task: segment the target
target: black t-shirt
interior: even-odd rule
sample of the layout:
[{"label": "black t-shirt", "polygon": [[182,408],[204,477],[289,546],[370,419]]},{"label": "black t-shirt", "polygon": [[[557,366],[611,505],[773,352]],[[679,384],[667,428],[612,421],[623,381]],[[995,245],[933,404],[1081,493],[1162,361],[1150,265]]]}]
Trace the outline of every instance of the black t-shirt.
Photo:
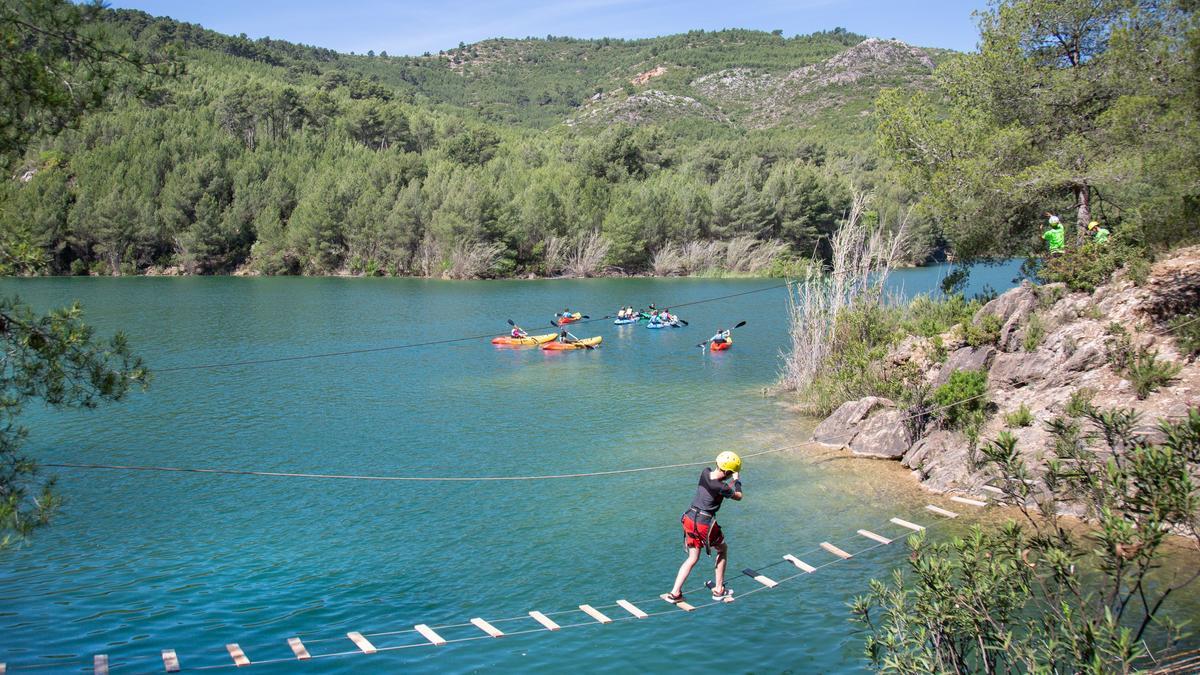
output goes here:
[{"label": "black t-shirt", "polygon": [[724,498],[732,496],[735,491],[733,487],[726,484],[722,481],[711,478],[712,469],[706,467],[700,475],[697,492],[690,506],[714,515],[719,509]]}]

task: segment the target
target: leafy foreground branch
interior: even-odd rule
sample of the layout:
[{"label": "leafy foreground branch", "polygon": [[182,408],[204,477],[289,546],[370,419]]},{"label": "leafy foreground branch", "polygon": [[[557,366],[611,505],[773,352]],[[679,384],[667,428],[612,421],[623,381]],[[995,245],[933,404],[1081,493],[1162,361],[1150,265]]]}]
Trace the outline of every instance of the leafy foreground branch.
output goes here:
[{"label": "leafy foreground branch", "polygon": [[[909,538],[908,574],[897,568],[890,581],[872,580],[869,593],[852,602],[853,619],[867,628],[866,653],[875,669],[895,673],[1132,672],[1151,649],[1170,650],[1183,628],[1161,612],[1168,597],[1200,576],[1196,556],[1171,575],[1161,570],[1166,540],[1175,533],[1199,545],[1196,472],[1200,465],[1200,407],[1179,423],[1161,422],[1153,442],[1137,433],[1138,415],[1129,410],[1102,411],[1088,407],[1086,423],[1060,418],[1048,423],[1054,443],[1046,467],[1035,472],[1017,451],[1015,438],[1005,432],[982,449],[994,485],[1004,492],[1003,500],[1023,515],[993,531],[975,526],[966,537],[930,544],[922,534]],[[1061,514],[1070,509],[1087,519],[1089,528],[1075,527]]]},{"label": "leafy foreground branch", "polygon": [[19,451],[28,431],[16,422],[27,401],[38,399],[55,408],[96,408],[101,402],[121,400],[133,387],[146,387],[150,376],[140,359],[131,355],[126,338],[119,332],[105,343],[96,339],[92,328],[83,323],[81,309],[77,304],[39,317],[17,299],[0,298],[0,421],[0,549],[30,534],[35,528],[47,523],[61,499],[53,490],[54,480],[39,478],[37,464]]}]

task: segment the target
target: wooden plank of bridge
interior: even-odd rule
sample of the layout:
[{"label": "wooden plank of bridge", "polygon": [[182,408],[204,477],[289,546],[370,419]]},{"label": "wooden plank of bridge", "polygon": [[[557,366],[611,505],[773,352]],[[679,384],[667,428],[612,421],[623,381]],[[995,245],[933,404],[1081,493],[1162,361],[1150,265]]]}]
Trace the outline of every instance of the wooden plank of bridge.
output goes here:
[{"label": "wooden plank of bridge", "polygon": [[559,625],[547,617],[543,613],[536,611],[530,611],[529,615],[550,631],[556,631],[560,629]]},{"label": "wooden plank of bridge", "polygon": [[612,619],[591,606],[586,604],[579,605],[579,609],[590,616],[601,624],[611,623]]},{"label": "wooden plank of bridge", "polygon": [[990,492],[997,495],[1004,495],[1004,491],[997,487],[989,485],[980,486],[982,490]]},{"label": "wooden plank of bridge", "polygon": [[925,508],[930,511],[937,514],[950,518],[957,518],[959,514],[933,505],[927,505]]},{"label": "wooden plank of bridge", "polygon": [[377,651],[372,643],[358,632],[348,632],[347,637],[365,654],[373,654]]},{"label": "wooden plank of bridge", "polygon": [[171,673],[172,672],[180,672],[180,664],[176,652],[172,649],[164,649],[162,652],[162,659],[164,664],[165,672]]},{"label": "wooden plank of bridge", "polygon": [[893,540],[864,529],[860,529],[856,532],[861,536],[876,541],[882,544],[890,544]]},{"label": "wooden plank of bridge", "polygon": [[109,669],[108,656],[104,654],[98,654],[94,656],[93,671],[95,675],[108,675]]},{"label": "wooden plank of bridge", "polygon": [[236,666],[240,667],[252,664],[246,656],[243,651],[237,643],[228,643],[226,648],[230,655]]},{"label": "wooden plank of bridge", "polygon": [[495,638],[503,637],[504,633],[485,620],[477,617],[470,620],[471,623],[492,637]]},{"label": "wooden plank of bridge", "polygon": [[759,573],[755,570],[750,568],[746,568],[742,572],[767,588],[773,588],[779,584],[777,582]]},{"label": "wooden plank of bridge", "polygon": [[442,646],[446,644],[446,640],[442,638],[442,637],[426,624],[419,624],[414,626],[414,629],[424,637],[431,643],[436,646]]},{"label": "wooden plank of bridge", "polygon": [[307,649],[299,637],[293,637],[288,639],[289,646],[298,660],[309,660],[311,657]]},{"label": "wooden plank of bridge", "polygon": [[791,563],[798,568],[808,573],[812,573],[816,571],[816,568],[808,564],[792,555],[788,554],[783,556],[783,559]]},{"label": "wooden plank of bridge", "polygon": [[668,599],[668,594],[663,594],[659,595],[664,601],[674,605],[684,611],[694,611],[695,607],[688,603],[682,601],[678,602],[673,602]]},{"label": "wooden plank of bridge", "polygon": [[638,619],[643,619],[648,617],[648,614],[643,611],[628,601],[620,598],[616,603]]},{"label": "wooden plank of bridge", "polygon": [[894,524],[916,531],[921,531],[926,529],[925,527],[899,518],[894,517],[889,520]]},{"label": "wooden plank of bridge", "polygon": [[832,544],[828,542],[823,542],[819,545],[827,551],[843,559],[848,559],[852,557],[852,555]]},{"label": "wooden plank of bridge", "polygon": [[984,501],[973,499],[956,495],[950,497],[951,500],[960,503],[980,507],[986,506],[988,504]]}]

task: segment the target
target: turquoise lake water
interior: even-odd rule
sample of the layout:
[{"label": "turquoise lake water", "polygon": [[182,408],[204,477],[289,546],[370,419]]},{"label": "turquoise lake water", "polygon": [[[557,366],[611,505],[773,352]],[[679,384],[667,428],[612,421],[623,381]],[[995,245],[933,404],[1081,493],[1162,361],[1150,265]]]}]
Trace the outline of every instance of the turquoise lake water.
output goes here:
[{"label": "turquoise lake water", "polygon": [[[93,654],[108,654],[113,672],[161,672],[160,650],[175,649],[184,669],[233,666],[224,645],[237,642],[252,662],[255,672],[472,671],[680,672],[727,652],[734,672],[856,672],[865,665],[845,603],[899,563],[900,542],[731,603],[685,614],[655,598],[668,589],[682,556],[678,518],[693,496],[698,467],[600,477],[533,482],[413,483],[56,469],[66,504],[58,518],[23,548],[0,553],[0,660],[17,669],[90,670]],[[931,524],[924,503],[946,504],[923,493],[897,464],[857,460],[802,444],[813,424],[761,392],[775,380],[786,339],[786,291],[777,289],[679,309],[690,328],[654,331],[599,321],[575,328],[577,336],[603,335],[599,350],[555,353],[495,348],[485,340],[310,360],[158,373],[149,391],[92,412],[56,412],[30,406],[28,453],[44,462],[81,462],[391,476],[487,476],[589,472],[709,460],[724,448],[749,453],[786,446],[799,446],[745,462],[746,499],[721,509],[731,548],[731,585],[738,594],[758,587],[738,570],[774,563],[790,552],[817,566],[834,560],[816,546],[826,540],[853,552],[873,544],[854,533],[859,527],[898,537],[891,515]],[[505,332],[509,316],[536,333],[566,305],[599,318],[622,304],[667,306],[777,285],[777,280],[621,280],[450,282],[382,279],[66,278],[1,281],[0,288],[44,309],[79,300],[102,335],[121,327],[152,369],[382,347],[432,339]],[[294,663],[286,638],[300,635],[314,657],[354,651],[348,631],[364,633],[381,652]],[[586,602],[616,619],[630,616],[613,603],[623,598],[658,616],[598,625],[575,607]],[[931,289],[946,270],[935,267],[897,272],[892,282],[910,293]],[[708,355],[694,345],[739,320],[748,320],[729,352]],[[1012,265],[977,270],[972,283],[1006,289],[1017,271]],[[411,630],[416,623],[438,627],[448,646],[390,649],[425,642]],[[478,640],[471,618],[497,619],[507,638]],[[711,563],[701,561],[689,582],[690,598],[700,603]],[[541,610],[568,629],[550,634],[526,615]],[[786,577],[793,568],[776,563],[767,576]]]}]

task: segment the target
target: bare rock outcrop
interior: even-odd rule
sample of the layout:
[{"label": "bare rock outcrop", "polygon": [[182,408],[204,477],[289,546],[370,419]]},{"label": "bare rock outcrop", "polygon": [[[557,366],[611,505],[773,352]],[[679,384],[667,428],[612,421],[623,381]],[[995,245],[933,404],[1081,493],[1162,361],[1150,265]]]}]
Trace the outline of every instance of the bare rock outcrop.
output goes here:
[{"label": "bare rock outcrop", "polygon": [[[1152,435],[1159,420],[1182,418],[1200,402],[1200,360],[1184,354],[1172,336],[1165,331],[1164,320],[1200,306],[1200,246],[1180,250],[1152,266],[1149,278],[1139,286],[1121,274],[1092,293],[1071,293],[1059,284],[1036,287],[1025,283],[988,302],[972,319],[978,324],[988,313],[1001,319],[1002,330],[994,346],[966,347],[955,330],[939,336],[949,354],[940,366],[931,356],[931,340],[915,337],[904,339],[884,358],[883,367],[918,366],[931,386],[941,386],[958,370],[986,370],[992,414],[978,433],[982,444],[1006,431],[1017,438],[1017,448],[1031,467],[1042,466],[1051,452],[1051,435],[1045,423],[1065,414],[1072,396],[1085,396],[1096,408],[1130,408],[1141,414],[1141,430]],[[986,477],[976,471],[966,435],[931,424],[923,436],[909,440],[905,416],[891,401],[870,397],[846,403],[817,428],[813,439],[847,448],[857,455],[898,458],[932,491],[969,491],[977,494]],[[1169,383],[1139,400],[1127,373],[1114,365],[1124,354],[1139,349],[1156,351],[1158,358],[1180,366],[1179,374]],[[1017,410],[1028,411],[1033,421],[1010,422]]]}]

